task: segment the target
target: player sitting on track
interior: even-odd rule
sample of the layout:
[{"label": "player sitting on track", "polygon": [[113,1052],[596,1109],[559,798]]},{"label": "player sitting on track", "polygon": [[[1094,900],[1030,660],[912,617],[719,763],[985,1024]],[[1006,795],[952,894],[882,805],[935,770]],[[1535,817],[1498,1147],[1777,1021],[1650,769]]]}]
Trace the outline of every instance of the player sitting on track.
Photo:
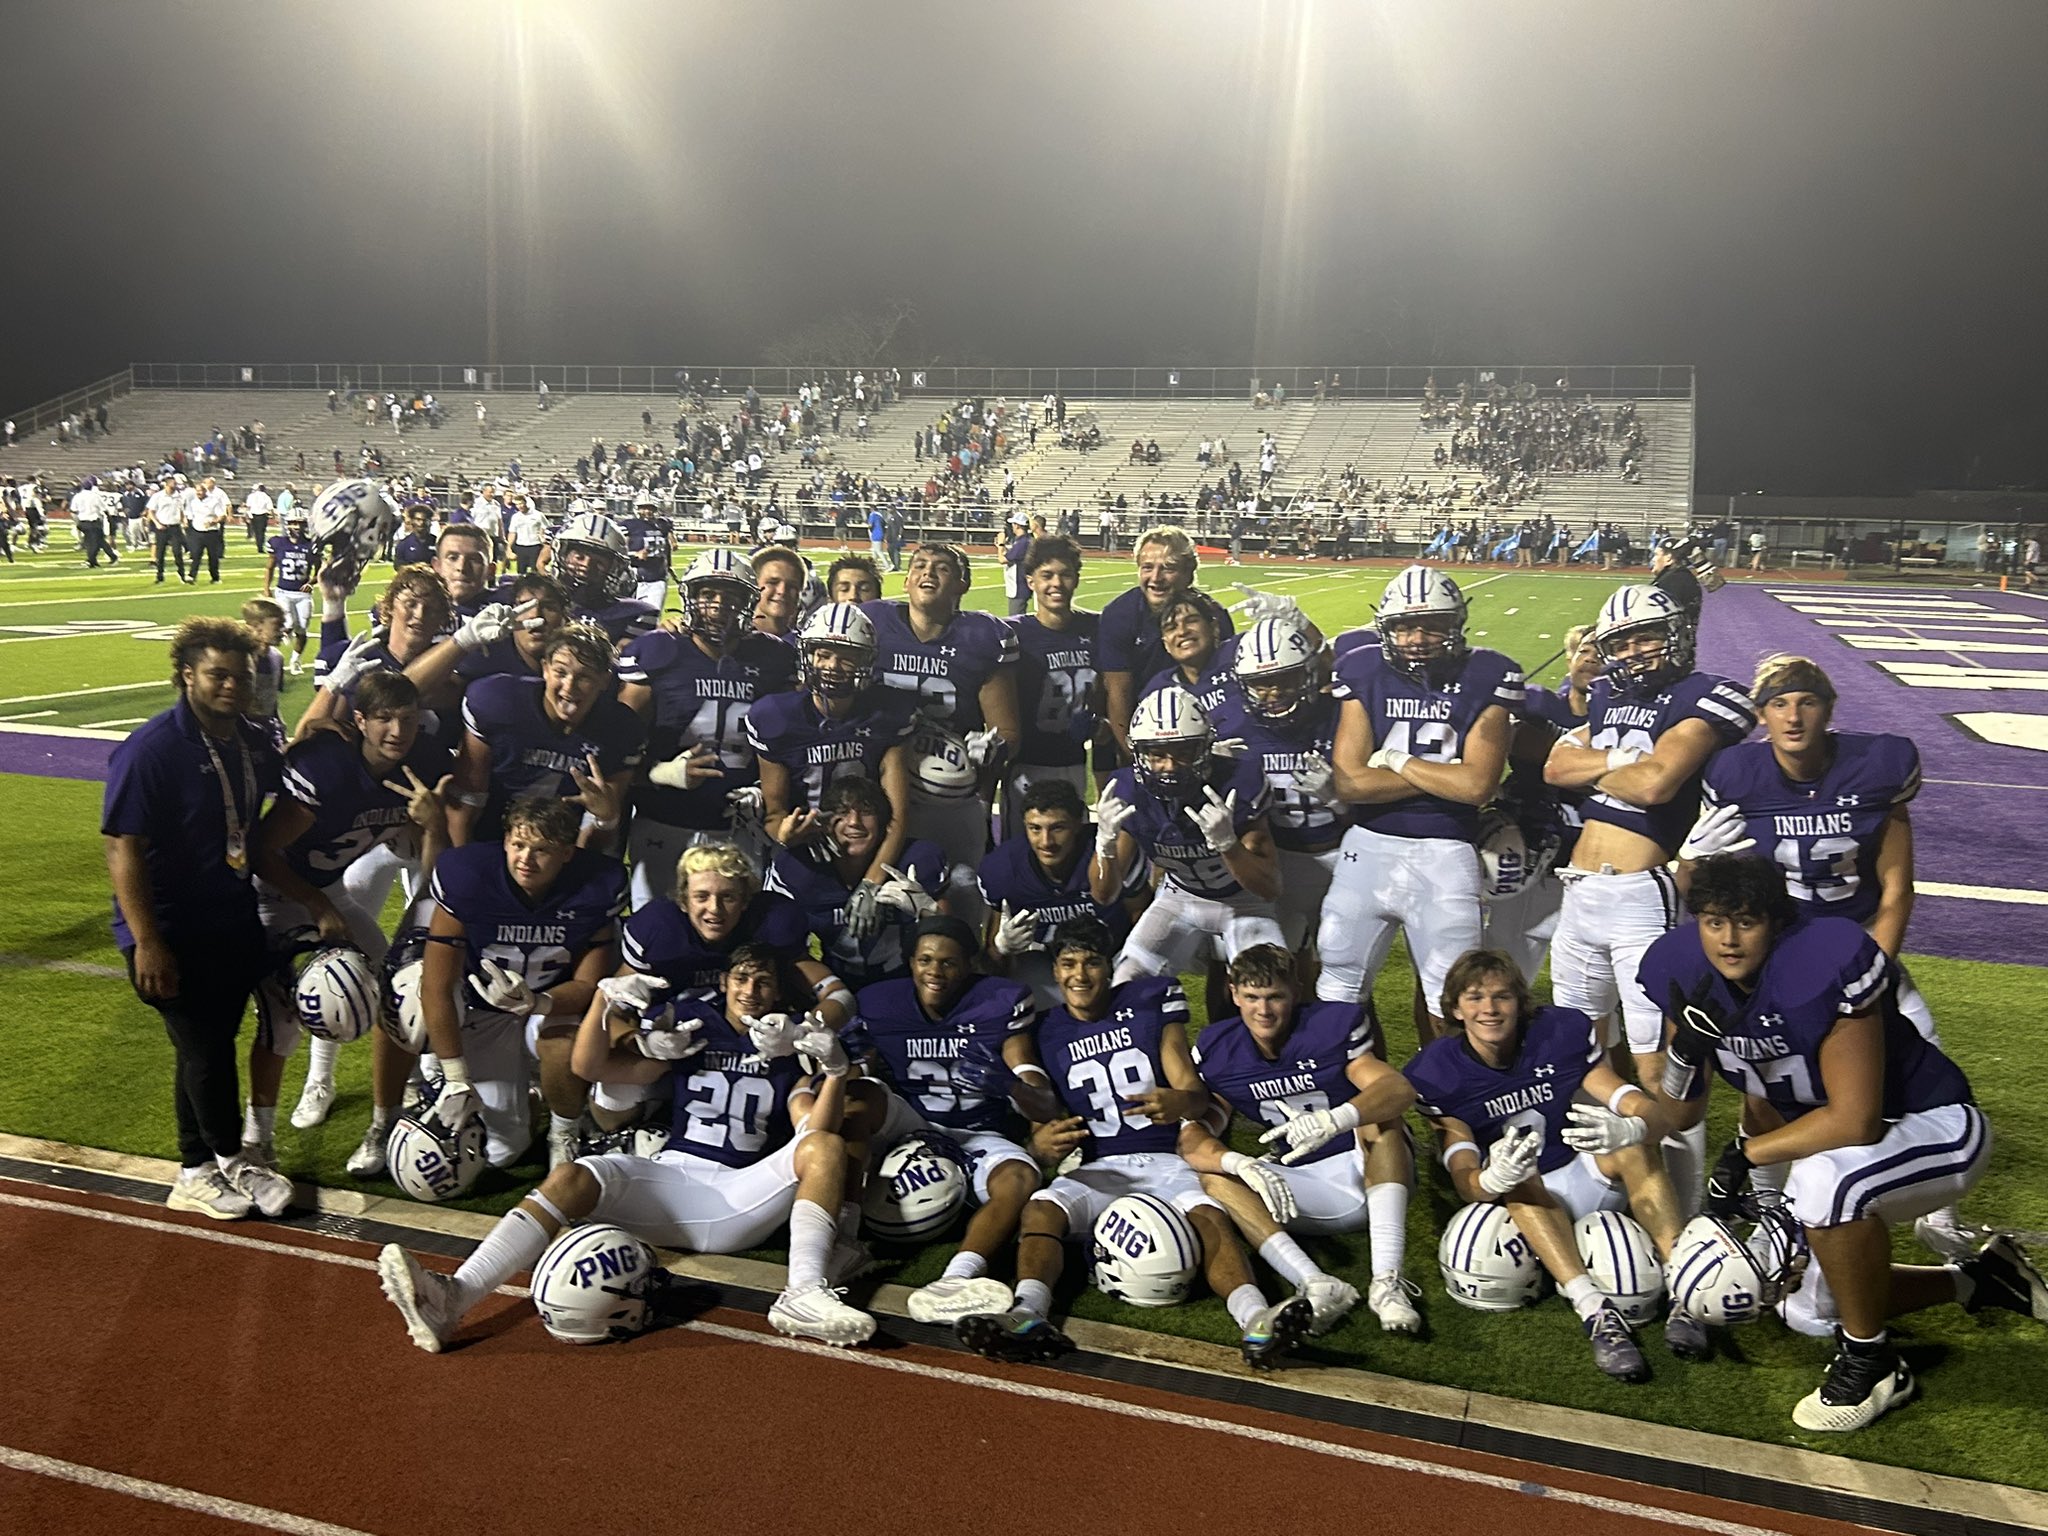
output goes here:
[{"label": "player sitting on track", "polygon": [[[765,1060],[748,1028],[764,1020],[788,1021],[778,1010],[800,1007],[805,985],[774,947],[753,943],[736,950],[721,983],[722,1003],[688,998],[649,1019],[600,995],[585,1014],[575,1040],[577,1073],[597,1083],[642,1088],[673,1080],[670,1144],[651,1158],[613,1152],[562,1164],[493,1228],[452,1277],[427,1270],[395,1243],[379,1253],[379,1277],[418,1347],[436,1353],[455,1335],[465,1314],[512,1276],[530,1267],[562,1227],[589,1221],[615,1224],[650,1243],[697,1253],[730,1253],[760,1247],[788,1228],[788,1283],[768,1315],[777,1331],[839,1345],[856,1344],[873,1334],[874,1318],[843,1303],[824,1281],[848,1174],[848,1151],[839,1133],[847,1062],[836,1035],[823,1029],[789,1031]],[[807,1081],[794,1053],[802,1049],[818,1062],[823,1076]]]},{"label": "player sitting on track", "polygon": [[[1600,1371],[1627,1382],[1646,1380],[1649,1372],[1624,1315],[1586,1272],[1574,1235],[1574,1223],[1597,1211],[1628,1208],[1649,1234],[1659,1257],[1668,1258],[1679,1231],[1676,1197],[1654,1147],[1642,1144],[1642,1122],[1620,1113],[1629,1106],[1649,1108],[1650,1094],[1625,1083],[1607,1064],[1594,1022],[1576,1009],[1537,1007],[1513,959],[1501,951],[1473,950],[1452,963],[1441,1004],[1455,1030],[1427,1044],[1402,1070],[1417,1093],[1417,1107],[1442,1136],[1443,1160],[1459,1198],[1469,1203],[1500,1203],[1582,1321]],[[1674,1304],[1665,1322],[1665,1343],[1682,1358],[1699,1358],[1707,1349],[1706,1328]],[[1613,1112],[1593,1116],[1573,1100],[1583,1094]]]},{"label": "player sitting on track", "polygon": [[1019,649],[1017,688],[1021,736],[1017,752],[1005,776],[1001,831],[1007,841],[1019,837],[1022,801],[1034,785],[1054,778],[1069,783],[1080,797],[1087,789],[1087,752],[1099,729],[1102,703],[1096,656],[1099,615],[1073,606],[1082,571],[1082,551],[1072,539],[1056,536],[1034,540],[1025,555],[1025,575],[1033,596],[1033,609],[1012,622]]},{"label": "player sitting on track", "polygon": [[[1356,1289],[1322,1271],[1295,1242],[1295,1235],[1369,1230],[1372,1275],[1367,1300],[1383,1330],[1416,1334],[1422,1325],[1403,1274],[1406,1213],[1414,1178],[1412,1153],[1401,1117],[1415,1097],[1407,1082],[1384,1061],[1376,1021],[1356,1003],[1303,1002],[1295,959],[1281,944],[1260,944],[1244,950],[1230,965],[1230,988],[1239,1016],[1219,1019],[1204,1029],[1193,1051],[1196,1067],[1224,1119],[1186,1125],[1179,1148],[1261,1257],[1312,1303],[1316,1333],[1333,1326],[1357,1300]],[[1233,1110],[1264,1129],[1261,1139],[1283,1155],[1278,1162],[1249,1159],[1220,1140]]]},{"label": "player sitting on track", "polygon": [[[1104,923],[1085,917],[1063,925],[1053,941],[1053,966],[1064,1001],[1040,1018],[1036,1042],[1063,1109],[1084,1108],[1041,1128],[1040,1140],[1056,1156],[1080,1148],[1083,1164],[1032,1195],[1024,1210],[1019,1236],[1015,1303],[1007,1312],[964,1316],[956,1326],[963,1343],[994,1360],[1040,1360],[1066,1353],[1072,1343],[1046,1316],[1064,1263],[1066,1241],[1087,1238],[1112,1202],[1126,1194],[1153,1194],[1187,1217],[1201,1240],[1205,1277],[1242,1331],[1241,1346],[1247,1364],[1267,1370],[1317,1321],[1311,1302],[1300,1295],[1269,1305],[1255,1282],[1247,1252],[1223,1209],[1176,1151],[1181,1121],[1200,1115],[1210,1102],[1186,1043],[1187,1002],[1177,981],[1149,976],[1111,987],[1116,943]],[[1347,1309],[1357,1294],[1340,1282],[1326,1281]]]},{"label": "player sitting on track", "polygon": [[1896,966],[1862,927],[1845,918],[1800,916],[1778,864],[1761,858],[1719,854],[1694,865],[1686,903],[1697,919],[1655,940],[1643,958],[1639,984],[1666,1002],[1669,1068],[1656,1103],[1640,1112],[1646,1137],[1705,1120],[1710,1069],[1744,1096],[1749,1121],[1773,1127],[1725,1148],[1706,1183],[1708,1215],[1725,1214],[1744,1198],[1756,1169],[1787,1165],[1784,1205],[1803,1230],[1814,1260],[1779,1309],[1795,1331],[1836,1339],[1836,1353],[1820,1386],[1797,1404],[1792,1418],[1802,1429],[1839,1432],[1862,1428],[1915,1395],[1915,1378],[1888,1339],[1889,1317],[1956,1300],[1972,1312],[1999,1306],[2048,1322],[2048,1286],[2009,1235],[1996,1235],[1973,1257],[1943,1268],[1893,1265],[1889,1228],[1956,1201],[1981,1179],[1990,1158],[1992,1133],[1961,1069],[1908,1021],[1898,1007]]},{"label": "player sitting on track", "polygon": [[[1199,562],[1192,536],[1179,526],[1163,525],[1141,533],[1134,551],[1138,579],[1135,587],[1111,600],[1102,612],[1098,627],[1097,663],[1105,691],[1105,719],[1127,761],[1130,748],[1128,728],[1140,695],[1140,686],[1170,664],[1160,636],[1160,617],[1170,597],[1194,589]],[[1215,608],[1217,630],[1224,637],[1235,632],[1230,615],[1212,598],[1205,599]]]}]

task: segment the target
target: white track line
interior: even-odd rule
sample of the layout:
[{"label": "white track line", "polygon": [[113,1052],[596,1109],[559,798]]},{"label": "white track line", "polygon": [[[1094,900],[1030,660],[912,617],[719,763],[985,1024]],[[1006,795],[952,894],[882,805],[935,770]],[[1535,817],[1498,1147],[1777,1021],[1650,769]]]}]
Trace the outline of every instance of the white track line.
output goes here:
[{"label": "white track line", "polygon": [[21,1472],[68,1482],[294,1536],[368,1536],[358,1529],[40,1455],[0,1445],[0,1465]]},{"label": "white track line", "polygon": [[[0,603],[0,610],[36,607],[60,607],[67,608],[88,603],[131,603],[166,599],[176,595],[167,585],[167,591],[161,595],[148,590],[116,595],[73,597],[63,596],[30,600],[11,600]],[[259,594],[260,588],[224,588],[213,597],[246,596]]]},{"label": "white track line", "polygon": [[66,974],[71,974],[110,979],[126,979],[126,972],[121,968],[98,963],[66,960],[51,960],[13,953],[0,953],[0,967],[36,969]]},{"label": "white track line", "polygon": [[[1377,1468],[1448,1480],[1724,1536],[1779,1536],[1773,1528],[1745,1525],[1337,1443],[1014,1380],[991,1377],[872,1353],[856,1352],[699,1320],[684,1326],[720,1338],[980,1389],[1289,1448]],[[60,1213],[222,1244],[373,1271],[374,1260],[98,1209],[1,1193],[0,1203]],[[275,1529],[342,1530],[337,1527],[279,1526]],[[528,1294],[513,1287],[499,1287],[499,1294]]]},{"label": "white track line", "polygon": [[172,685],[168,679],[160,677],[148,681],[100,686],[64,691],[0,699],[0,707],[33,702],[41,702],[152,688],[169,689]]}]

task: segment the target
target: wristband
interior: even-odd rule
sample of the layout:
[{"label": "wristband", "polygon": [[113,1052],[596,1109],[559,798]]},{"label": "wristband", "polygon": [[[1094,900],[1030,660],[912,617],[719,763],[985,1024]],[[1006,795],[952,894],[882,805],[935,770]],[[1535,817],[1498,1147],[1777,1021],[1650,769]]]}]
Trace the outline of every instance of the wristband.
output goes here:
[{"label": "wristband", "polygon": [[446,1083],[451,1086],[466,1088],[472,1086],[466,1063],[460,1056],[453,1058],[440,1058],[440,1063]]},{"label": "wristband", "polygon": [[1618,1116],[1621,1116],[1620,1104],[1626,1094],[1641,1092],[1633,1084],[1623,1084],[1612,1093],[1606,1102],[1606,1106],[1610,1112]]},{"label": "wristband", "polygon": [[1021,1082],[1030,1081],[1045,1084],[1049,1089],[1051,1084],[1048,1073],[1040,1066],[1028,1063],[1010,1069],[1012,1076]]},{"label": "wristband", "polygon": [[1398,749],[1388,748],[1384,750],[1384,764],[1387,770],[1399,776],[1414,754]]},{"label": "wristband", "polygon": [[1617,747],[1608,750],[1606,759],[1607,771],[1612,772],[1631,765],[1641,760],[1644,754],[1635,749]]},{"label": "wristband", "polygon": [[1475,1158],[1479,1157],[1479,1151],[1475,1143],[1468,1140],[1461,1140],[1446,1147],[1441,1154],[1441,1159],[1445,1168],[1449,1169],[1451,1159],[1458,1151],[1467,1151],[1472,1153]]},{"label": "wristband", "polygon": [[618,820],[603,820],[597,817],[593,813],[587,812],[583,816],[581,825],[583,829],[604,832],[615,830],[618,825]]},{"label": "wristband", "polygon": [[1330,1112],[1333,1125],[1341,1132],[1354,1130],[1361,1124],[1361,1114],[1355,1102],[1347,1102]]},{"label": "wristband", "polygon": [[1220,1164],[1223,1173],[1234,1176],[1238,1175],[1241,1169],[1254,1160],[1240,1152],[1228,1151],[1221,1157]]}]

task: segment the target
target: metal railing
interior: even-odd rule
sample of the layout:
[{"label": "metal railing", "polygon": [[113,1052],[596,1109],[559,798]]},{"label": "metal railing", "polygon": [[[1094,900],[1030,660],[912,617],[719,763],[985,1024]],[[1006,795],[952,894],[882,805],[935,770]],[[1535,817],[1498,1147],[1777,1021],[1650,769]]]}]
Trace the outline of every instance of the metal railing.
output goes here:
[{"label": "metal railing", "polygon": [[76,413],[88,413],[100,404],[108,403],[135,388],[132,367],[27,408],[6,414],[6,419],[14,422],[18,437],[23,439]]}]

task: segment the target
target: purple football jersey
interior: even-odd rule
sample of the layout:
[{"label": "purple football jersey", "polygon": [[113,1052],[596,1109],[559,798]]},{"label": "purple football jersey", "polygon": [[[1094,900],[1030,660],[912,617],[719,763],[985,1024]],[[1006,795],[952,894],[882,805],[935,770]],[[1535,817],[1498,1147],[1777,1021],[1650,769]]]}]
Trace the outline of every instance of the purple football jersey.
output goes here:
[{"label": "purple football jersey", "polygon": [[[1186,806],[1162,800],[1138,782],[1135,768],[1124,768],[1113,776],[1108,789],[1136,811],[1126,826],[1146,858],[1179,888],[1199,896],[1223,900],[1241,894],[1244,888],[1230,872],[1221,855],[1212,852]],[[1248,755],[1229,760],[1212,758],[1207,763],[1208,783],[1221,798],[1236,794],[1233,825],[1240,837],[1253,821],[1266,814],[1270,797],[1259,763]]]},{"label": "purple football jersey", "polygon": [[1135,862],[1115,903],[1105,906],[1096,903],[1089,892],[1088,875],[1094,858],[1095,840],[1092,824],[1081,836],[1079,856],[1064,880],[1056,881],[1038,863],[1026,838],[1018,836],[998,845],[982,859],[978,871],[980,892],[991,911],[1000,912],[1006,905],[1012,914],[1029,911],[1037,913],[1036,940],[1049,948],[1058,926],[1077,917],[1094,917],[1104,921],[1120,944],[1132,926],[1121,902],[1149,892],[1149,862],[1142,856]]},{"label": "purple football jersey", "polygon": [[[1623,747],[1649,752],[1664,733],[1686,719],[1704,720],[1714,731],[1722,747],[1741,741],[1757,721],[1754,706],[1743,689],[1725,679],[1697,671],[1647,697],[1617,691],[1608,677],[1596,678],[1589,693],[1588,744],[1599,751]],[[1701,782],[1696,774],[1665,803],[1645,810],[1595,790],[1583,802],[1582,815],[1585,822],[1608,822],[1647,837],[1668,855],[1674,855],[1698,815]]]},{"label": "purple football jersey", "polygon": [[[880,929],[864,943],[856,942],[846,929],[846,907],[852,892],[832,868],[785,848],[774,850],[765,889],[789,897],[803,912],[811,933],[818,939],[826,965],[852,988],[908,974],[907,937],[914,920],[885,908]],[[944,893],[949,864],[943,850],[929,841],[915,840],[907,845],[895,865],[934,898]]]},{"label": "purple football jersey", "polygon": [[644,582],[664,581],[670,579],[674,540],[666,519],[630,518],[621,525],[638,581]]},{"label": "purple football jersey", "polygon": [[888,687],[915,695],[921,712],[963,734],[984,727],[979,691],[1002,667],[1015,665],[1019,658],[1018,638],[1010,625],[991,613],[962,610],[939,636],[930,641],[919,640],[911,628],[906,600],[892,599],[866,602],[861,609],[874,625],[878,644],[877,668],[880,679]]},{"label": "purple football jersey", "polygon": [[[1892,1121],[1912,1112],[1973,1100],[1964,1072],[1936,1045],[1925,1039],[1898,1008],[1898,968],[1858,924],[1845,918],[1823,916],[1803,918],[1778,936],[1753,987],[1745,996],[1715,970],[1703,951],[1697,923],[1687,922],[1658,938],[1645,953],[1637,976],[1642,987],[1670,1016],[1674,985],[1689,998],[1704,984],[1711,1000],[1732,1022],[1716,1051],[1715,1070],[1738,1091],[1766,1098],[1788,1121],[1828,1102],[1819,1059],[1822,1044],[1839,1016],[1875,1011],[1881,1019],[1884,1039],[1883,1117]],[[1704,1074],[1696,1077],[1694,1097],[1707,1091]]]},{"label": "purple football jersey", "polygon": [[1180,1129],[1178,1123],[1156,1124],[1124,1103],[1166,1084],[1161,1054],[1163,1037],[1168,1030],[1184,1031],[1190,1014],[1180,983],[1167,977],[1142,977],[1114,989],[1105,1016],[1092,1022],[1076,1019],[1064,1005],[1053,1008],[1038,1021],[1037,1046],[1055,1091],[1069,1112],[1085,1118],[1090,1137],[1083,1145],[1084,1163],[1108,1156],[1175,1151]]},{"label": "purple football jersey", "polygon": [[485,677],[507,675],[530,678],[539,678],[539,668],[530,665],[519,651],[515,640],[508,636],[464,653],[455,664],[455,676],[464,685]]},{"label": "purple football jersey", "polygon": [[791,692],[757,697],[744,722],[748,740],[757,756],[784,766],[794,778],[793,808],[816,807],[830,781],[847,773],[878,780],[886,752],[910,738],[917,706],[916,697],[894,689],[875,687],[862,694],[853,713],[842,719],[821,714],[809,693]]},{"label": "purple football jersey", "polygon": [[575,621],[592,624],[602,629],[615,642],[622,642],[657,628],[660,614],[652,605],[629,598],[594,607],[575,606],[572,616]]},{"label": "purple football jersey", "polygon": [[722,776],[685,790],[640,781],[634,786],[634,808],[655,821],[687,829],[722,829],[728,825],[726,795],[758,783],[757,761],[745,727],[753,703],[766,695],[785,692],[794,685],[796,655],[791,648],[761,634],[746,633],[729,656],[711,657],[694,639],[658,629],[629,641],[618,656],[617,675],[622,683],[646,685],[653,695],[653,714],[648,730],[648,762],[664,762],[705,744],[716,750]]},{"label": "purple football jersey", "polygon": [[747,1035],[733,1028],[717,999],[682,998],[675,1004],[678,1020],[696,1020],[705,1049],[672,1064],[673,1101],[669,1139],[664,1150],[735,1168],[749,1167],[779,1150],[794,1135],[788,1097],[806,1078],[800,1063],[793,1055],[762,1062]]},{"label": "purple football jersey", "polygon": [[1018,704],[1022,732],[1017,761],[1041,765],[1072,765],[1082,763],[1097,722],[1092,702],[1099,672],[1096,657],[1099,614],[1074,609],[1065,630],[1049,630],[1034,615],[1024,615],[1011,622],[1019,647]]},{"label": "purple football jersey", "polygon": [[587,757],[595,755],[603,772],[611,776],[638,768],[642,760],[646,729],[638,717],[611,695],[600,696],[579,725],[565,731],[546,716],[540,679],[504,675],[480,679],[465,691],[462,710],[466,730],[491,750],[489,799],[473,834],[479,841],[498,837],[505,809],[515,800],[529,796],[566,797],[578,793],[571,770],[587,771]]},{"label": "purple football jersey", "polygon": [[1267,820],[1277,848],[1300,852],[1326,851],[1340,843],[1346,823],[1338,804],[1313,798],[1302,791],[1296,776],[1308,755],[1319,754],[1326,763],[1332,752],[1338,708],[1335,698],[1318,694],[1296,720],[1279,727],[1243,708],[1240,697],[1237,733],[1247,742],[1247,757],[1258,764],[1271,795]]},{"label": "purple football jersey", "polygon": [[[1116,671],[1129,672],[1135,681],[1148,680],[1171,664],[1161,640],[1157,616],[1147,603],[1142,589],[1135,587],[1112,599],[1102,612],[1098,633],[1098,668],[1104,672]],[[1207,594],[1202,594],[1210,606],[1220,640],[1235,634],[1234,623],[1225,607]]]},{"label": "purple football jersey", "polygon": [[1533,1126],[1543,1134],[1538,1170],[1548,1173],[1572,1161],[1578,1154],[1562,1140],[1567,1112],[1587,1072],[1604,1055],[1592,1020],[1579,1010],[1548,1005],[1537,1009],[1524,1026],[1520,1048],[1506,1068],[1492,1068],[1477,1057],[1461,1032],[1454,1031],[1429,1043],[1402,1069],[1418,1097],[1417,1110],[1427,1119],[1455,1118],[1470,1127],[1483,1162],[1494,1141],[1511,1129]]},{"label": "purple football jersey", "polygon": [[[1447,683],[1417,682],[1387,664],[1379,650],[1361,646],[1348,651],[1336,666],[1333,694],[1339,701],[1355,699],[1364,707],[1375,747],[1391,747],[1437,763],[1461,760],[1468,736],[1486,709],[1498,705],[1514,713],[1523,706],[1524,686],[1518,665],[1500,653],[1482,648],[1469,651],[1460,663],[1457,676]],[[1401,837],[1476,841],[1478,808],[1419,792],[1396,801],[1352,806],[1352,824],[1377,832]]]},{"label": "purple football jersey", "polygon": [[1742,742],[1709,758],[1701,787],[1706,804],[1738,804],[1758,853],[1772,857],[1786,872],[1788,893],[1809,915],[1836,915],[1866,924],[1877,912],[1880,894],[1875,868],[1884,830],[1894,808],[1912,801],[1920,785],[1920,757],[1913,741],[1899,735],[1831,732],[1831,761],[1820,778],[1809,783],[1791,780],[1779,767],[1768,741]]},{"label": "purple football jersey", "polygon": [[[627,874],[621,862],[589,849],[578,849],[541,901],[530,901],[509,875],[502,843],[488,842],[447,849],[436,862],[430,888],[434,902],[463,925],[466,950],[465,976],[490,981],[480,962],[488,958],[520,975],[535,992],[569,979],[586,950],[611,935],[627,900]],[[465,993],[471,1009],[480,1007],[474,988]]]},{"label": "purple football jersey", "polygon": [[715,993],[733,950],[746,943],[765,943],[796,960],[809,958],[808,932],[801,909],[785,896],[762,891],[752,899],[732,934],[715,944],[702,937],[675,901],[653,901],[641,907],[626,921],[622,938],[622,959],[634,970],[663,979],[678,991],[702,995]]},{"label": "purple football jersey", "polygon": [[1237,650],[1237,638],[1231,637],[1222,642],[1197,681],[1190,684],[1178,664],[1171,664],[1147,678],[1139,692],[1140,700],[1167,687],[1179,687],[1193,695],[1219,738],[1241,734],[1241,699],[1233,679],[1233,666]]},{"label": "purple football jersey", "polygon": [[268,540],[268,553],[276,565],[276,586],[278,590],[294,592],[307,591],[310,582],[315,558],[315,550],[310,540],[279,535]]},{"label": "purple football jersey", "polygon": [[1009,1111],[1008,1100],[956,1081],[953,1065],[970,1042],[998,1054],[1008,1037],[1029,1031],[1035,1014],[1029,987],[1000,978],[984,976],[974,979],[944,1018],[934,1020],[925,1012],[910,979],[893,979],[860,989],[848,1046],[856,1054],[878,1056],[895,1088],[935,1125],[962,1130],[999,1129]]},{"label": "purple football jersey", "polygon": [[387,781],[402,782],[406,767],[430,786],[450,771],[450,755],[422,735],[400,767],[383,774],[371,773],[356,742],[330,731],[316,731],[286,751],[281,797],[300,803],[314,814],[313,825],[282,854],[287,865],[306,882],[322,889],[340,880],[347,866],[376,846],[409,840],[413,825],[407,812],[408,799],[386,787]]},{"label": "purple football jersey", "polygon": [[[1358,1004],[1316,1001],[1299,1004],[1291,1030],[1271,1060],[1265,1056],[1240,1018],[1234,1016],[1213,1023],[1202,1032],[1193,1050],[1201,1080],[1238,1113],[1266,1128],[1280,1127],[1298,1115],[1342,1105],[1358,1095],[1345,1070],[1350,1062],[1374,1049],[1377,1033],[1370,1015]],[[1309,1162],[1358,1153],[1354,1137],[1338,1136],[1303,1160]]]}]

